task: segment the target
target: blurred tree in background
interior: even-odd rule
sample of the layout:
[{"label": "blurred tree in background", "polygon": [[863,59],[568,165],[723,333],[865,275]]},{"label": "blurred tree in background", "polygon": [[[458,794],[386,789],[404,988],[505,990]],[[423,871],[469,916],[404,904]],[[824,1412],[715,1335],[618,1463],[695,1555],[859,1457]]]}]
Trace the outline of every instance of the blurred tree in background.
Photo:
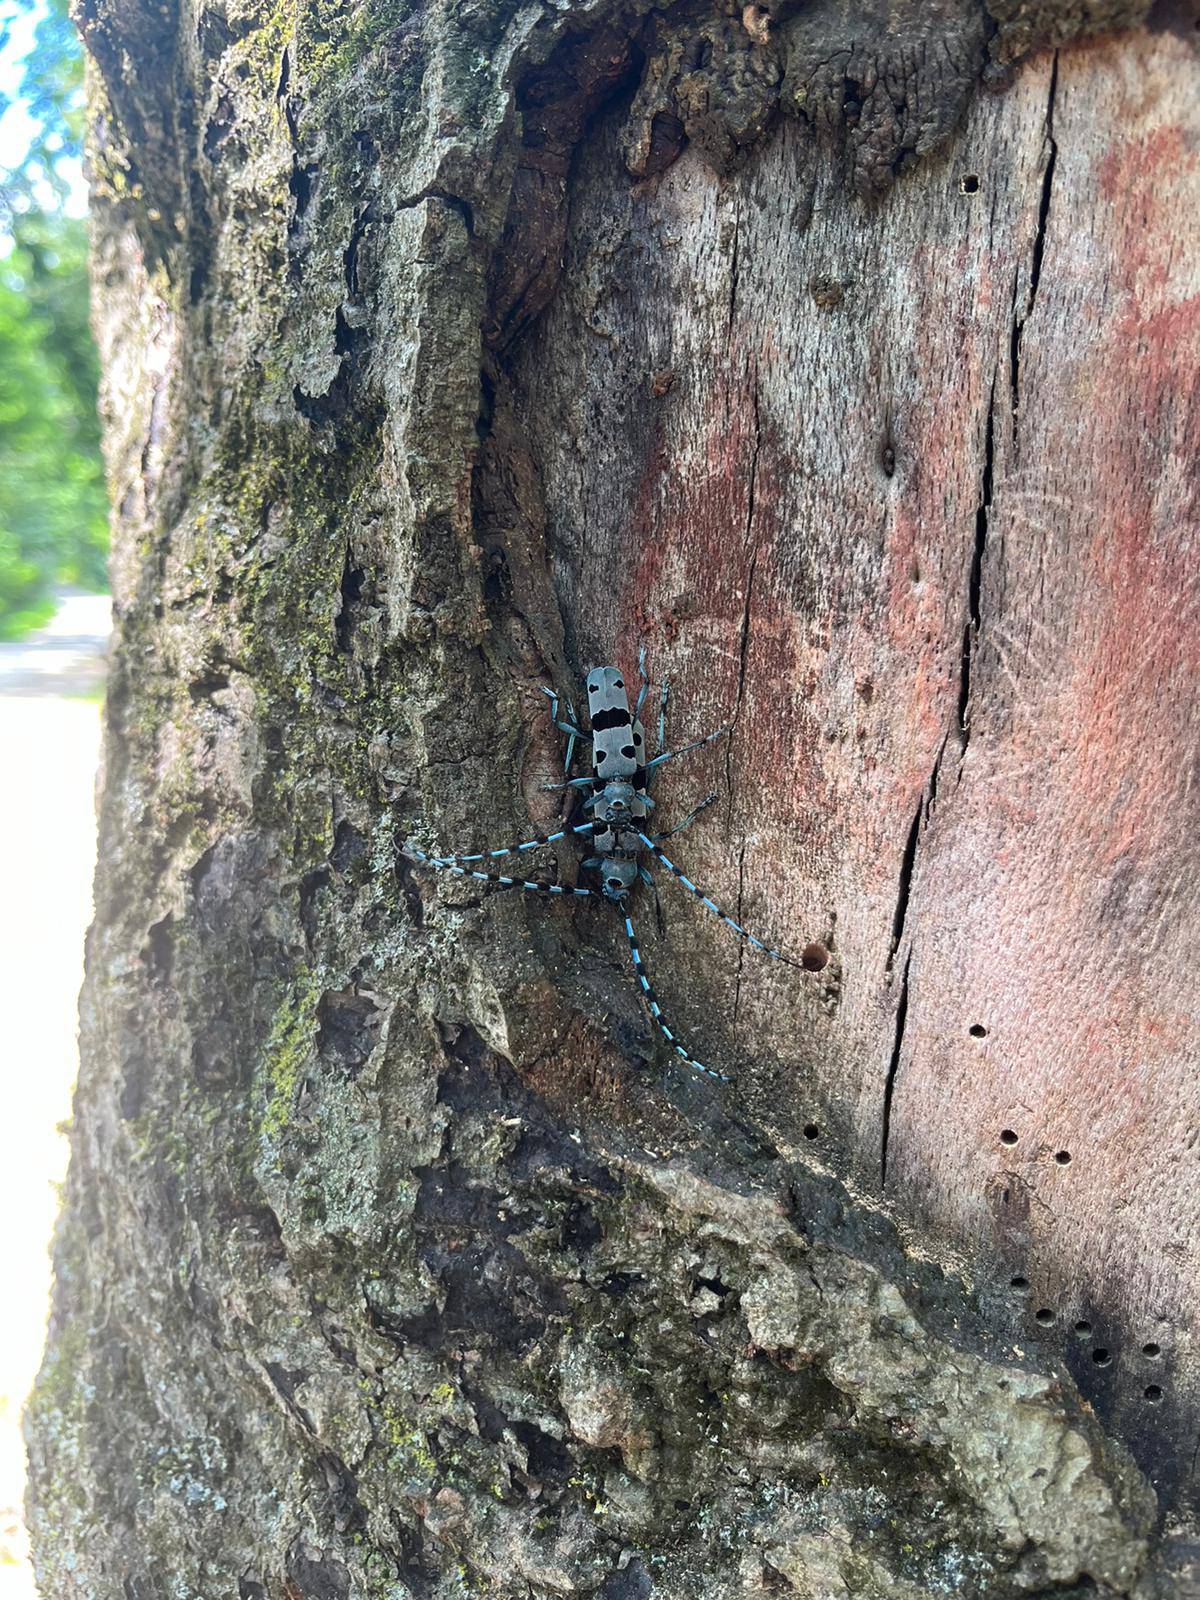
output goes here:
[{"label": "blurred tree in background", "polygon": [[[0,636],[12,636],[43,620],[52,608],[51,587],[66,582],[99,589],[105,586],[107,511],[96,403],[98,366],[88,323],[86,224],[72,212],[72,174],[78,170],[82,135],[82,57],[64,0],[38,6],[33,48],[21,65],[16,94],[0,94],[0,118],[16,107],[27,130],[19,154],[0,168]],[[8,46],[15,18],[31,10],[26,0],[0,25],[0,53]]]}]

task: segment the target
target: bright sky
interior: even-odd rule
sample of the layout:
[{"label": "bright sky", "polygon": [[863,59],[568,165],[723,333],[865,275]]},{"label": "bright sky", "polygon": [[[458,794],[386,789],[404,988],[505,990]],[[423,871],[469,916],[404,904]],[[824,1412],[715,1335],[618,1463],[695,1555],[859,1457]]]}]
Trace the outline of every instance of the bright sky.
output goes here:
[{"label": "bright sky", "polygon": [[[34,33],[45,9],[40,0],[0,0],[0,36],[8,34],[0,48],[0,101],[9,102],[0,117],[0,169],[10,169],[20,163],[36,130],[36,125],[19,95],[23,62],[33,49]],[[65,158],[59,164],[59,172],[70,185],[70,195],[65,209],[72,215],[81,216],[86,213],[86,188],[80,162]],[[38,201],[48,205],[54,202],[48,190]]]}]

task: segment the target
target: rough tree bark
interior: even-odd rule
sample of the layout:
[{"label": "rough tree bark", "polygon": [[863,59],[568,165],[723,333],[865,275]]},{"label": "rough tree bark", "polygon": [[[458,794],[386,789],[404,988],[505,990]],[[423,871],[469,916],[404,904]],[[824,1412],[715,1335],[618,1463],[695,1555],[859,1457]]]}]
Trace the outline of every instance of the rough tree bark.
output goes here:
[{"label": "rough tree bark", "polygon": [[[108,703],[100,869],[51,1342],[29,1417],[35,1555],[45,1595],[187,1600],[488,1596],[1172,1595],[1194,1580],[1197,1328],[1196,384],[1197,32],[1190,12],[1125,4],[582,0],[284,0],[275,11],[236,0],[82,0],[92,71],[95,270],[116,527],[117,644]],[[557,815],[543,684],[571,693],[590,662],[634,663],[638,641],[672,682],[676,741],[730,721],[732,738],[664,771],[659,812],[669,822],[713,786],[722,800],[678,845],[692,874],[758,932],[804,956],[804,973],[763,964],[664,882],[662,932],[644,906],[646,959],[680,1034],[737,1082],[722,1088],[665,1057],[640,1010],[613,916],[413,875],[400,846],[504,844]]]}]

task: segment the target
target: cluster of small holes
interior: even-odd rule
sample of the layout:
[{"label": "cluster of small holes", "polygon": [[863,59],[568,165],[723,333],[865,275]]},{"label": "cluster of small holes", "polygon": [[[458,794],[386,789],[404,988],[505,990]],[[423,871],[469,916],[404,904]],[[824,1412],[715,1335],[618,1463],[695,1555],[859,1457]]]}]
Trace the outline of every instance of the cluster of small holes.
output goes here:
[{"label": "cluster of small holes", "polygon": [[[1091,1350],[1091,1361],[1096,1368],[1104,1369],[1113,1365],[1114,1358],[1111,1350],[1105,1346],[1097,1346]],[[1042,1327],[1053,1326],[1058,1320],[1057,1314],[1052,1308],[1043,1306],[1034,1311],[1034,1320]],[[1094,1332],[1093,1325],[1087,1318],[1078,1318],[1072,1324],[1072,1331],[1082,1341],[1088,1341]],[[1163,1387],[1157,1383],[1148,1383],[1143,1390],[1143,1397],[1149,1404],[1160,1404],[1164,1397]],[[1023,1297],[1030,1290],[1030,1280],[1022,1274],[1014,1274],[1010,1279],[1010,1288]],[[1158,1342],[1151,1340],[1141,1344],[1141,1355],[1148,1360],[1156,1360],[1162,1355],[1162,1347]]]},{"label": "cluster of small holes", "polygon": [[[1103,1369],[1113,1365],[1113,1354],[1106,1346],[1097,1346],[1091,1350],[1091,1360],[1096,1368]],[[1042,1327],[1052,1327],[1059,1319],[1052,1307],[1041,1306],[1034,1313],[1034,1320]],[[1073,1332],[1082,1341],[1089,1341],[1093,1334],[1093,1324],[1085,1318],[1079,1318],[1072,1323]],[[1030,1290],[1030,1280],[1024,1275],[1019,1273],[1010,1276],[1010,1288],[1018,1295],[1024,1297]],[[1144,1400],[1152,1404],[1161,1403],[1164,1392],[1161,1385],[1152,1382],[1143,1389]],[[1011,1148],[1019,1142],[1019,1135],[1015,1129],[1005,1127],[999,1131],[1000,1143]],[[1161,1354],[1161,1347],[1156,1341],[1147,1341],[1141,1347],[1141,1355],[1148,1360],[1156,1360]],[[1058,1167],[1066,1167],[1073,1161],[1072,1153],[1065,1148],[1055,1151],[1053,1158]],[[974,1023],[967,1029],[971,1037],[981,1039],[987,1037],[988,1030],[982,1023]]]}]

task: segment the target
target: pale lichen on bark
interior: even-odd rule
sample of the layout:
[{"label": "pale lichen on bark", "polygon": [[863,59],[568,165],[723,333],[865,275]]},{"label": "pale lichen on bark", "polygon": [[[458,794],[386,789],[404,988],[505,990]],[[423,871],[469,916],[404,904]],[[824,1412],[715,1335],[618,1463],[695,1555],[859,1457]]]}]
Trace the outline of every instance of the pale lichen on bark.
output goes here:
[{"label": "pale lichen on bark", "polygon": [[598,1594],[612,1600],[785,1592],[835,1596],[1163,1594],[1154,1494],[1061,1372],[1021,1359],[996,1331],[992,1291],[925,1258],[867,1192],[768,1140],[706,1086],[621,1064],[647,1053],[632,1001],[592,938],[599,925],[418,881],[398,851],[406,837],[518,836],[514,764],[534,802],[558,755],[523,729],[540,680],[568,681],[563,619],[550,577],[537,465],[515,419],[503,359],[558,287],[573,160],[600,106],[624,94],[622,183],[662,172],[688,141],[722,172],[747,162],[780,117],[801,119],[866,201],[951,133],[978,83],[1042,43],[1140,18],[1146,7],[874,6],[852,25],[838,5],[468,4],[201,8],[196,15],[88,0],[80,19],[92,57],[96,271],[116,523],[118,646],[110,691],[100,873],[83,1011],[84,1043],[50,1352],[30,1411],[33,1546],[46,1595],[194,1600]]}]

